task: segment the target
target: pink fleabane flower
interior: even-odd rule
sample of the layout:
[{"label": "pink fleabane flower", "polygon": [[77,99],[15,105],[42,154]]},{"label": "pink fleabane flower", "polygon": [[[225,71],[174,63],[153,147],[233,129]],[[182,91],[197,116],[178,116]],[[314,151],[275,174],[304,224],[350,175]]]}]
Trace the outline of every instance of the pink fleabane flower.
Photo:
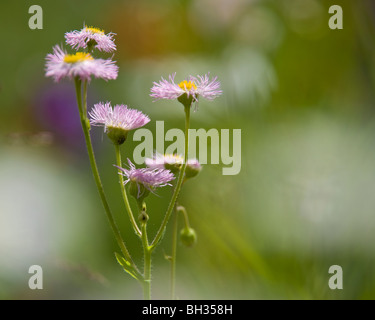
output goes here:
[{"label": "pink fleabane flower", "polygon": [[153,168],[143,168],[137,169],[133,163],[128,159],[129,169],[121,168],[123,167],[115,166],[120,170],[119,174],[121,174],[127,178],[124,182],[125,185],[131,183],[131,188],[133,184],[133,191],[129,192],[138,199],[148,194],[148,192],[153,192],[157,187],[172,186],[169,182],[175,179],[175,178],[171,171],[163,169]]},{"label": "pink fleabane flower", "polygon": [[100,103],[94,105],[94,108],[89,112],[90,118],[90,123],[93,125],[104,125],[106,131],[111,127],[120,128],[127,131],[139,128],[150,122],[150,118],[139,110],[128,108],[128,105],[116,105],[112,108],[110,102],[104,103],[100,102]]},{"label": "pink fleabane flower", "polygon": [[[167,169],[171,171],[175,174],[180,170],[184,162],[184,158],[180,155],[176,154],[160,154],[156,152],[152,158],[146,158],[145,163],[149,168]],[[201,171],[202,167],[198,160],[195,158],[187,159],[187,163],[185,173],[186,178],[190,178],[196,175]]]},{"label": "pink fleabane flower", "polygon": [[149,117],[138,110],[129,108],[125,105],[115,105],[112,109],[110,102],[104,103],[100,102],[100,103],[94,105],[94,107],[89,113],[90,120],[90,124],[96,126],[104,126],[104,130],[108,135],[109,138],[116,144],[122,144],[126,139],[128,131],[136,129],[145,125],[150,121]]},{"label": "pink fleabane flower", "polygon": [[175,154],[163,154],[155,153],[152,158],[147,158],[145,159],[145,163],[149,168],[169,169],[170,171],[170,167],[175,167],[180,168],[182,165],[184,161],[183,157],[179,155]]},{"label": "pink fleabane flower", "polygon": [[57,82],[66,77],[70,79],[73,79],[77,77],[81,80],[86,80],[90,81],[92,76],[96,78],[100,78],[107,80],[116,79],[118,74],[118,66],[110,59],[94,59],[89,53],[79,52],[72,54],[68,54],[60,48],[57,44],[53,49],[53,53],[47,55],[46,60],[47,60],[46,67],[46,77],[52,77]]},{"label": "pink fleabane flower", "polygon": [[76,30],[69,32],[65,34],[66,43],[75,49],[83,48],[84,49],[89,48],[89,49],[93,48],[97,48],[99,51],[112,52],[116,50],[116,46],[113,39],[114,33],[105,34],[103,30],[97,28],[85,26],[82,30]]},{"label": "pink fleabane flower", "polygon": [[198,75],[197,77],[189,76],[188,79],[181,82],[178,85],[174,80],[176,73],[169,76],[169,82],[163,78],[159,83],[154,82],[154,86],[151,88],[151,92],[150,96],[157,100],[162,99],[168,99],[172,100],[181,98],[181,96],[186,95],[187,99],[189,99],[190,103],[197,102],[200,96],[211,101],[223,93],[220,89],[220,83],[215,76],[211,81],[209,78],[209,74],[202,76]]}]

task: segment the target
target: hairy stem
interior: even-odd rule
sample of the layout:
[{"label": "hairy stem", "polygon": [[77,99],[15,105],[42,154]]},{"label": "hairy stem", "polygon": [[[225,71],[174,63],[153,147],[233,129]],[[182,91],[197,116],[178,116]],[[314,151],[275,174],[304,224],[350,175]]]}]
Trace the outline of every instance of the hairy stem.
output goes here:
[{"label": "hairy stem", "polygon": [[[126,190],[124,184],[123,175],[119,173],[119,180],[122,196],[127,212],[132,225],[135,232],[140,238],[141,236],[141,232],[134,218],[127,195]],[[120,149],[120,145],[116,144],[115,145],[116,158],[117,166],[121,167],[122,165]]]},{"label": "hairy stem", "polygon": [[176,266],[177,246],[178,223],[178,213],[176,209],[174,209],[173,224],[172,244],[171,265],[171,300],[175,300],[175,292]]},{"label": "hairy stem", "polygon": [[135,271],[140,274],[129,253],[122,238],[119,230],[116,224],[108,204],[102,183],[100,177],[95,158],[90,135],[89,132],[89,123],[86,112],[87,108],[87,81],[84,82],[83,98],[84,103],[82,105],[81,83],[80,79],[76,78],[75,80],[76,94],[81,123],[84,134],[86,144],[91,167],[95,182],[108,220],[121,251],[124,256],[132,265]]},{"label": "hairy stem", "polygon": [[165,215],[161,225],[154,239],[151,244],[151,249],[154,249],[159,242],[163,235],[167,224],[175,206],[183,181],[184,176],[188,158],[188,149],[189,137],[188,133],[190,122],[190,105],[184,105],[185,115],[185,146],[184,162],[179,175],[176,187],[173,194]]},{"label": "hairy stem", "polygon": [[144,254],[144,273],[143,278],[144,276],[143,285],[144,299],[147,300],[151,300],[151,249],[148,242],[146,226],[147,226],[147,222],[143,222],[141,227],[142,229],[142,242]]}]

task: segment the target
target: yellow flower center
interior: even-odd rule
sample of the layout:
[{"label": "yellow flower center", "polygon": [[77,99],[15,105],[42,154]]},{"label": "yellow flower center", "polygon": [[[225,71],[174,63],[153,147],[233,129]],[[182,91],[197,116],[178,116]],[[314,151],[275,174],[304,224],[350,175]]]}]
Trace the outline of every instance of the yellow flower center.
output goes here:
[{"label": "yellow flower center", "polygon": [[184,161],[183,157],[177,154],[172,154],[174,155],[168,154],[165,155],[167,158],[170,157],[175,161],[178,162],[182,162]]},{"label": "yellow flower center", "polygon": [[188,81],[184,80],[185,81],[182,81],[179,85],[180,88],[184,90],[185,90],[185,87],[187,91],[190,91],[192,88],[197,89],[196,85],[192,81]]},{"label": "yellow flower center", "polygon": [[176,164],[182,164],[184,160],[184,158],[177,154],[164,154],[164,161],[165,163]]},{"label": "yellow flower center", "polygon": [[104,30],[102,30],[98,28],[92,27],[87,27],[86,25],[85,30],[91,32],[91,33],[95,33],[104,34]]},{"label": "yellow flower center", "polygon": [[71,63],[71,64],[88,60],[93,60],[93,57],[88,53],[80,52],[75,53],[77,54],[69,54],[65,55],[64,60],[65,63]]}]

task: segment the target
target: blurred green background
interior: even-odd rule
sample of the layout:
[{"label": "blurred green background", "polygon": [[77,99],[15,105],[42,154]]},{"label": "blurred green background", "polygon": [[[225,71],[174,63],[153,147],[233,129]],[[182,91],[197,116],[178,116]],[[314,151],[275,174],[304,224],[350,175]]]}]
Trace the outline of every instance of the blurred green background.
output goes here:
[{"label": "blurred green background", "polygon": [[[117,248],[100,202],[91,173],[76,108],[73,84],[66,80],[56,84],[44,77],[45,58],[55,44],[64,44],[64,32],[82,28],[83,23],[117,33],[114,58],[120,67],[118,79],[114,81],[93,80],[89,87],[89,104],[109,100],[114,104],[125,103],[148,114],[152,120],[146,127],[154,132],[156,120],[164,120],[166,128],[183,128],[184,116],[181,105],[173,101],[153,102],[149,94],[152,83],[176,71],[179,82],[189,75],[203,74],[209,71],[221,81],[224,94],[212,102],[201,100],[199,110],[192,114],[192,128],[242,129],[242,170],[237,176],[222,176],[222,165],[205,165],[201,174],[184,187],[180,200],[189,213],[191,224],[198,234],[198,244],[193,248],[186,248],[179,244],[177,258],[177,294],[180,299],[375,299],[374,249],[375,215],[375,126],[374,101],[375,67],[375,3],[371,0],[227,0],[53,1],[39,0],[35,2],[5,0],[0,3],[1,45],[0,74],[0,299],[142,299],[142,290],[138,283],[123,272],[113,256]],[[129,226],[113,165],[115,158],[113,147],[100,128],[93,128],[92,133],[97,159],[111,207],[134,259],[142,266],[141,245]],[[154,253],[152,294],[157,299],[169,299],[169,262],[163,257],[171,252],[171,222],[163,241]],[[163,190],[148,200],[150,234],[156,232],[168,203],[171,191]],[[328,29],[329,7],[334,4],[343,6],[344,27],[341,31]],[[39,4],[43,10],[43,30],[30,30],[28,26],[30,4]],[[43,290],[30,290],[28,268],[35,264],[43,267]],[[343,270],[343,290],[331,290],[328,286],[330,265],[340,265]],[[135,144],[130,138],[122,157],[131,157]]]}]

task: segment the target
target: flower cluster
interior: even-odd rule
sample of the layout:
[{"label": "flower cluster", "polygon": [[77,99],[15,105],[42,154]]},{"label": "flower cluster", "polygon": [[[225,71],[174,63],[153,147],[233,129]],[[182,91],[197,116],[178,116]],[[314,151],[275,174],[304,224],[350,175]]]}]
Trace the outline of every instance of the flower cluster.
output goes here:
[{"label": "flower cluster", "polygon": [[78,78],[83,81],[85,80],[90,81],[92,76],[106,80],[116,79],[118,74],[118,68],[115,64],[115,62],[110,59],[94,59],[90,53],[78,52],[74,54],[69,54],[57,45],[53,49],[53,53],[47,55],[46,74],[47,77],[52,77],[57,82],[66,77],[71,79]]},{"label": "flower cluster", "polygon": [[[64,78],[74,79],[77,78],[82,81],[90,81],[92,76],[96,78],[101,78],[105,80],[112,80],[117,78],[118,72],[118,67],[112,59],[95,59],[90,52],[77,52],[74,54],[69,54],[58,45],[53,48],[53,53],[46,56],[46,77],[51,77],[57,82]],[[94,28],[86,27],[80,31],[69,32],[65,34],[66,43],[74,49],[82,48],[87,49],[97,48],[102,51],[111,52],[116,48],[112,38],[113,34],[104,34],[104,31]]]},{"label": "flower cluster", "polygon": [[[116,79],[118,75],[118,67],[112,59],[100,59],[93,56],[94,49],[108,53],[116,50],[113,33],[106,34],[102,29],[85,26],[81,29],[65,33],[66,44],[77,52],[69,53],[59,45],[53,46],[53,52],[46,56],[46,76],[52,78],[57,82],[65,78],[75,81],[77,97],[77,103],[91,167],[104,209],[122,253],[123,257],[116,253],[116,258],[125,271],[143,284],[145,298],[149,299],[151,295],[151,253],[161,240],[173,211],[185,215],[185,227],[180,233],[182,243],[188,246],[194,245],[197,238],[194,230],[189,226],[186,209],[176,203],[182,186],[187,179],[194,177],[201,171],[202,167],[197,159],[188,159],[190,108],[193,103],[197,104],[200,97],[211,100],[221,95],[220,84],[216,77],[210,79],[209,73],[202,76],[190,76],[180,82],[175,82],[175,73],[169,76],[169,81],[163,78],[159,83],[154,82],[150,95],[156,100],[163,99],[175,99],[185,106],[185,147],[184,156],[176,154],[162,154],[156,153],[150,158],[145,159],[146,168],[137,168],[128,158],[128,166],[122,167],[120,147],[126,140],[129,131],[139,128],[150,122],[150,118],[139,110],[133,109],[124,104],[119,104],[112,107],[111,102],[100,102],[96,104],[88,112],[87,103],[87,86],[92,78],[100,78],[106,81]],[[135,233],[139,236],[142,242],[144,255],[144,272],[140,272],[126,247],[109,206],[100,177],[96,162],[90,134],[91,126],[101,126],[114,145],[116,156],[116,166],[123,200]],[[149,244],[146,226],[148,219],[146,209],[145,198],[151,193],[155,193],[157,188],[171,186],[175,179],[173,194],[160,226],[152,242]],[[125,186],[127,186],[128,193],[136,199],[139,211],[138,224],[135,220],[132,209],[129,202]]]}]

